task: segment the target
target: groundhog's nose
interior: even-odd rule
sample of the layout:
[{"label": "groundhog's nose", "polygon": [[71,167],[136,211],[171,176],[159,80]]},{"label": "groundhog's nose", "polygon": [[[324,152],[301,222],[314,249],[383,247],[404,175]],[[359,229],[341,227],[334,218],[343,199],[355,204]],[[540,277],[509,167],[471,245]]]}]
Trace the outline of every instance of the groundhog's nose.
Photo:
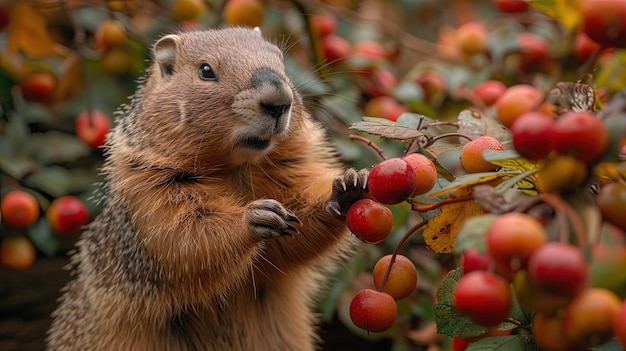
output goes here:
[{"label": "groundhog's nose", "polygon": [[293,94],[289,86],[283,77],[277,72],[270,68],[261,68],[254,73],[251,78],[251,85],[259,94],[259,98],[258,102],[262,112],[275,119],[279,119],[289,113],[293,102]]}]

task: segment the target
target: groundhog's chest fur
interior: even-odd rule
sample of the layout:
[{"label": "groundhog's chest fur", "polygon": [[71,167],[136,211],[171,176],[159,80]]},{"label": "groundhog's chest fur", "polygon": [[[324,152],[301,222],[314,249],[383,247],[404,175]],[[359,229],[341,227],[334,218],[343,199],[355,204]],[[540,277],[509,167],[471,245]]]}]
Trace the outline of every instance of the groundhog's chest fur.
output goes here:
[{"label": "groundhog's chest fur", "polygon": [[49,333],[49,350],[313,350],[317,345],[312,307],[329,269],[348,251],[350,238],[343,215],[351,203],[364,195],[367,173],[340,169],[323,135],[304,110],[299,95],[285,74],[280,50],[252,29],[229,29],[167,35],[154,46],[154,63],[130,104],[121,110],[114,130],[108,135],[105,168],[106,181],[101,194],[104,211],[90,224],[80,240],[71,264],[75,279],[66,286]]}]

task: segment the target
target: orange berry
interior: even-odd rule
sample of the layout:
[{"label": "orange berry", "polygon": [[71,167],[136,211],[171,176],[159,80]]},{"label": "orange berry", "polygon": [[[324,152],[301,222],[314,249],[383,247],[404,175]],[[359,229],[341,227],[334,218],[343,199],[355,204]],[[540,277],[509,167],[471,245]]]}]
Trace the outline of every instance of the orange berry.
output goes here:
[{"label": "orange berry", "polygon": [[[401,300],[411,295],[415,290],[418,278],[416,269],[412,261],[405,256],[397,254],[387,280],[382,288],[382,292],[388,293],[390,295],[396,300]],[[384,256],[376,263],[372,273],[375,287],[379,288],[382,283],[392,258],[391,254]]]},{"label": "orange berry", "polygon": [[504,125],[510,129],[515,119],[525,113],[539,107],[543,97],[541,92],[533,86],[524,84],[519,84],[508,88],[502,96],[496,102],[494,106],[499,120]]},{"label": "orange berry", "polygon": [[11,269],[20,270],[30,268],[36,260],[36,251],[31,241],[24,237],[11,237],[3,240],[0,246],[0,263],[4,266]]},{"label": "orange berry", "polygon": [[32,194],[21,190],[13,190],[6,194],[2,199],[0,205],[0,210],[2,214],[2,217],[8,225],[19,228],[24,228],[30,226],[39,218],[40,210],[38,202]]},{"label": "orange berry", "polygon": [[224,14],[223,12],[224,21],[229,24],[235,26],[258,27],[262,24],[264,16],[264,9],[261,3],[256,0],[228,0],[224,8]]},{"label": "orange berry", "polygon": [[100,24],[95,34],[95,38],[96,47],[101,50],[109,50],[119,46],[126,42],[127,38],[126,30],[122,24],[118,21],[110,19],[111,20],[106,20]]},{"label": "orange berry", "polygon": [[412,195],[414,196],[424,194],[430,191],[434,186],[437,180],[437,171],[434,163],[424,155],[417,153],[413,153],[405,156],[402,158],[416,171],[417,181],[417,185],[415,190]]},{"label": "orange berry", "polygon": [[463,166],[468,173],[474,173],[495,171],[499,166],[493,164],[485,160],[482,153],[486,150],[494,150],[501,151],[505,150],[504,145],[497,139],[493,137],[484,135],[467,143],[463,148],[461,154],[461,162]]}]

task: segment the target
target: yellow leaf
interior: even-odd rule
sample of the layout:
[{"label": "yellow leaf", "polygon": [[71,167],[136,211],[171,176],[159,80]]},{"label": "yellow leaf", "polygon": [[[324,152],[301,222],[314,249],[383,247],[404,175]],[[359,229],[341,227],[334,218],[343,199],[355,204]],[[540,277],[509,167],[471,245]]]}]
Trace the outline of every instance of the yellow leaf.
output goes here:
[{"label": "yellow leaf", "polygon": [[[537,169],[538,165],[520,156],[511,150],[503,151],[495,151],[487,150],[484,154],[487,160],[491,163],[502,167],[507,170],[516,170],[522,173],[532,170]],[[535,186],[537,179],[536,173],[533,173],[518,181],[517,185],[519,189],[530,195],[536,195]]]},{"label": "yellow leaf", "polygon": [[18,2],[11,9],[11,13],[10,20],[7,31],[8,35],[8,49],[9,53],[15,54],[20,51],[28,56],[35,57],[40,57],[53,55],[54,51],[54,42],[51,38],[47,30],[45,21],[32,7],[30,2]]},{"label": "yellow leaf", "polygon": [[438,191],[430,193],[426,196],[430,197],[437,197],[456,191],[460,189],[470,189],[474,185],[487,183],[492,181],[510,177],[518,173],[504,172],[490,172],[486,173],[476,173],[464,175],[458,177],[452,182],[445,187]]},{"label": "yellow leaf", "polygon": [[[465,219],[482,214],[482,209],[474,199],[465,201],[447,204],[440,207],[440,213],[428,220],[423,232],[423,237],[428,248],[437,253],[449,253],[453,251],[456,243],[456,237]],[[466,188],[458,191],[450,196],[456,198],[469,197],[472,192],[472,188]]]},{"label": "yellow leaf", "polygon": [[574,31],[580,24],[582,19],[581,6],[582,8],[582,0],[555,0],[556,12],[560,21],[566,29],[570,31]]}]

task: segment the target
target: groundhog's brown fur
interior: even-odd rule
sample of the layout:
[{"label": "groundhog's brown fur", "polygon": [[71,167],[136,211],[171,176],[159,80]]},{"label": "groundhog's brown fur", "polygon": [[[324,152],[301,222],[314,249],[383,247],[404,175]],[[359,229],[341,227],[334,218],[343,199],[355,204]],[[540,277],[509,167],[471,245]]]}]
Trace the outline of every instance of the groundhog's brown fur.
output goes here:
[{"label": "groundhog's brown fur", "polygon": [[280,48],[264,40],[257,30],[235,28],[176,34],[163,37],[154,47],[155,62],[129,105],[121,110],[114,130],[108,135],[102,213],[88,226],[71,261],[76,277],[66,288],[49,333],[49,350],[281,350],[309,351],[315,349],[314,317],[311,310],[313,299],[334,259],[342,257],[350,245],[344,217],[337,215],[363,194],[367,172],[341,171],[321,132],[304,111],[300,97],[285,74]]}]

